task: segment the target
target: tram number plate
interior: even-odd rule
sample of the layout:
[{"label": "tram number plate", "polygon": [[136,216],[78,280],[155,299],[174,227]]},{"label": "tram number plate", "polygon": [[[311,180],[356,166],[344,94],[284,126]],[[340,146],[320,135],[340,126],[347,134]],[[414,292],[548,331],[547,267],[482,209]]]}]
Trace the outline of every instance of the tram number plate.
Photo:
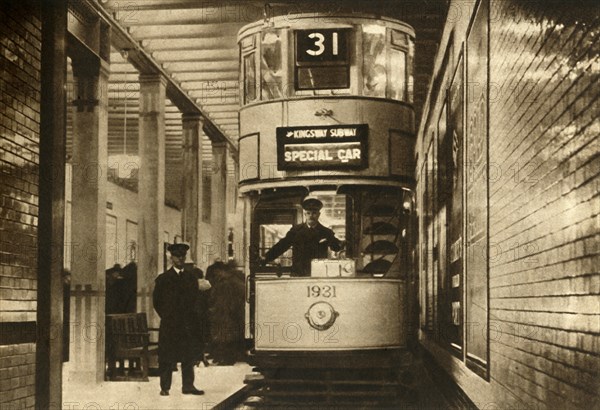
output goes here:
[{"label": "tram number plate", "polygon": [[308,285],[307,288],[307,297],[312,298],[310,297],[336,298],[336,286],[325,285],[321,286],[317,285]]},{"label": "tram number plate", "polygon": [[300,30],[296,31],[296,62],[300,65],[304,63],[322,62],[345,64],[348,60],[347,41],[350,31],[349,29],[323,29],[317,30],[312,29],[308,30]]}]

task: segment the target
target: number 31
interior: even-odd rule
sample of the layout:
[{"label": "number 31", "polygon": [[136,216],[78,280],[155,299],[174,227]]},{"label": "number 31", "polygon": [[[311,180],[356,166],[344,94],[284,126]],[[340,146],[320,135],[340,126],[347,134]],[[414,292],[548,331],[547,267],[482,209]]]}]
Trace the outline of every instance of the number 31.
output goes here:
[{"label": "number 31", "polygon": [[[315,32],[308,34],[308,38],[315,39],[314,45],[319,48],[316,50],[309,50],[305,51],[310,55],[315,56],[322,55],[325,50],[324,41],[325,41],[325,37],[322,33]],[[338,33],[333,32],[332,35],[332,55],[338,55]]]}]

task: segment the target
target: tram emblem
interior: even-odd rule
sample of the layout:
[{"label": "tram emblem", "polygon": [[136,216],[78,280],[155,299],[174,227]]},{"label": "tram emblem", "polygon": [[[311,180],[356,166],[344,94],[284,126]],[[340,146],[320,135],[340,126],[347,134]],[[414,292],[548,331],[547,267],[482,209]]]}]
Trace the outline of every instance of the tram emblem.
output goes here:
[{"label": "tram emblem", "polygon": [[310,326],[317,330],[321,330],[320,331],[329,329],[335,322],[339,314],[333,307],[332,305],[327,302],[320,301],[315,303],[310,306],[305,316]]}]

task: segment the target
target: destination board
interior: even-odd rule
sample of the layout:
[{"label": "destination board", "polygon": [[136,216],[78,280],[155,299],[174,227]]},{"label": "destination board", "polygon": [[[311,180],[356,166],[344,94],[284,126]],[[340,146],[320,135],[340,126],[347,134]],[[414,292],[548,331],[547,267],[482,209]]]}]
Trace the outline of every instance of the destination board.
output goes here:
[{"label": "destination board", "polygon": [[319,126],[307,127],[280,127],[276,128],[278,156],[278,170],[320,169],[343,168],[353,169],[366,168],[368,164],[368,151],[367,147],[368,135],[368,125],[364,124],[356,125]]},{"label": "destination board", "polygon": [[310,30],[299,30],[295,32],[296,36],[296,61],[298,64],[307,63],[313,63],[317,62],[321,64],[334,63],[346,63],[348,59],[347,42],[348,35],[350,31],[349,29],[322,29],[318,30],[312,29]]}]

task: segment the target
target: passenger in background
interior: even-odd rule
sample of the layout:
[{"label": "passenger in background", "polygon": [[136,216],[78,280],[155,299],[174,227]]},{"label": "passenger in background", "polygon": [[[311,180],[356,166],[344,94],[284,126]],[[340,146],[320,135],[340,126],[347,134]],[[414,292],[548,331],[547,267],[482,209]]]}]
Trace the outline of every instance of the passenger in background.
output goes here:
[{"label": "passenger in background", "polygon": [[110,268],[105,271],[106,279],[106,283],[105,314],[112,314],[123,313],[120,304],[120,300],[122,289],[122,283],[123,279],[121,266],[119,264],[115,264],[112,268]]},{"label": "passenger in background", "polygon": [[[110,327],[107,315],[123,313],[120,304],[121,306],[122,281],[123,283],[122,268],[118,263],[105,271],[105,329],[109,329]],[[106,357],[109,357],[109,353],[113,347],[110,343],[105,343],[105,353]],[[122,369],[124,366],[124,361],[119,360],[118,367]]]},{"label": "passenger in background", "polygon": [[199,353],[196,362],[197,367],[201,361],[207,368],[210,365],[206,356],[206,347],[209,342],[209,300],[211,285],[209,281],[205,279],[203,271],[197,267],[193,267],[192,270],[197,279],[199,289],[196,300],[195,309],[197,317],[199,321],[198,334]]},{"label": "passenger in background", "polygon": [[226,269],[226,265],[221,261],[220,260],[216,260],[213,264],[207,267],[207,270],[205,278],[214,286],[216,284],[218,273],[218,271],[225,269]]},{"label": "passenger in background", "polygon": [[69,362],[70,331],[70,303],[71,281],[71,272],[67,269],[63,269],[63,273],[62,277],[63,281],[63,343],[62,362]]},{"label": "passenger in background", "polygon": [[243,358],[244,346],[244,306],[245,288],[243,274],[237,271],[234,261],[228,265],[219,261],[209,267],[213,280],[210,299],[211,341],[211,352],[214,363],[221,365],[232,365]]},{"label": "passenger in background", "polygon": [[130,262],[122,268],[121,272],[123,279],[121,282],[121,288],[120,307],[121,313],[136,313],[137,293],[137,264],[134,262]]},{"label": "passenger in background", "polygon": [[260,260],[260,264],[264,265],[280,256],[291,247],[293,248],[292,261],[291,276],[310,276],[311,272],[311,263],[312,259],[322,259],[327,258],[327,251],[328,247],[337,252],[341,250],[343,246],[343,242],[336,238],[333,231],[319,223],[320,211],[323,207],[323,203],[315,197],[307,196],[302,202],[303,213],[305,222],[301,224],[293,226],[288,232],[285,237],[275,244]]},{"label": "passenger in background", "polygon": [[217,282],[218,271],[224,269],[224,264],[220,260],[216,260],[213,264],[208,266],[206,273],[205,278],[210,284],[212,288],[207,291],[208,301],[207,321],[206,334],[207,342],[205,346],[205,353],[208,357],[212,358],[213,349],[212,332],[211,330],[213,321],[211,312],[213,311],[212,305],[213,301],[212,293],[213,289]]},{"label": "passenger in background", "polygon": [[137,283],[137,266],[133,261],[122,268],[119,264],[115,264],[113,267],[106,270],[106,295],[105,314],[136,313]]}]

